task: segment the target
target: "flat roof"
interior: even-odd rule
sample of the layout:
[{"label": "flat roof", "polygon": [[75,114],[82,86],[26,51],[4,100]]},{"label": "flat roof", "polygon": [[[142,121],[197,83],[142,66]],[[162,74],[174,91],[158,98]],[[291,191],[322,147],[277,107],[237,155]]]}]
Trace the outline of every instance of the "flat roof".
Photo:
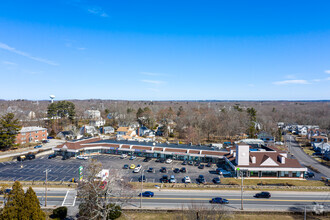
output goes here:
[{"label": "flat roof", "polygon": [[[102,140],[94,142],[93,143],[93,144],[100,143],[122,144],[131,145],[140,145],[154,147],[160,147],[165,148],[163,147],[171,148],[188,149],[199,150],[218,151],[220,151],[213,147],[209,147],[204,145],[198,146],[199,145],[194,145],[178,144],[180,145],[175,144],[171,144],[151,142],[147,142],[131,141],[127,141],[123,140],[123,141],[112,140],[106,139],[108,140]],[[225,150],[226,152],[228,151],[226,150]]]}]

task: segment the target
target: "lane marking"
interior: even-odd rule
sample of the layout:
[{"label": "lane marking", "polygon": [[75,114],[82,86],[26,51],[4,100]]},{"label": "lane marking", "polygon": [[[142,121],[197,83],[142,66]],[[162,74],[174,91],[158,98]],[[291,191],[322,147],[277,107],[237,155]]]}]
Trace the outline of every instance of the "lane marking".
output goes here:
[{"label": "lane marking", "polygon": [[66,193],[66,194],[62,203],[62,206],[64,206],[64,204],[69,192],[69,189]]}]

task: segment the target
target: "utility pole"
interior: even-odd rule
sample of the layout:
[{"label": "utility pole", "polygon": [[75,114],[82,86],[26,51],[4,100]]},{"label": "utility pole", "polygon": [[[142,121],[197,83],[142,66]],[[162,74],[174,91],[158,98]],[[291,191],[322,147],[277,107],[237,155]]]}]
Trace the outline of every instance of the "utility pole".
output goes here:
[{"label": "utility pole", "polygon": [[243,210],[243,170],[241,170],[241,210]]},{"label": "utility pole", "polygon": [[143,185],[143,175],[145,170],[142,170],[141,182],[141,186],[140,199],[140,208],[142,208],[142,199],[143,195],[142,197]]},{"label": "utility pole", "polygon": [[45,183],[45,208],[47,205],[47,184],[48,172],[52,171],[47,169],[44,171],[46,176]]}]

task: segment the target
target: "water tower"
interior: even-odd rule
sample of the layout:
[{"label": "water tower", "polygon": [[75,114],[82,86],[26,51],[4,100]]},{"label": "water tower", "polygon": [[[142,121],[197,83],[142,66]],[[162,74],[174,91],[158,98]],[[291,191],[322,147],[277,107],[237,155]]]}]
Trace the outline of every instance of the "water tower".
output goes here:
[{"label": "water tower", "polygon": [[55,95],[51,95],[49,96],[51,100],[51,102],[52,104],[55,97]]}]

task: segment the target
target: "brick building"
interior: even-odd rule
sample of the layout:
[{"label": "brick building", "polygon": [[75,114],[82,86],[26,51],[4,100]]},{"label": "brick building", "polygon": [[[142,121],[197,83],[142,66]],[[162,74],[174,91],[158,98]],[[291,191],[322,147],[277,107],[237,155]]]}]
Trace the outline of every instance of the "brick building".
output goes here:
[{"label": "brick building", "polygon": [[47,139],[47,130],[46,128],[38,127],[22,127],[22,128],[17,135],[16,138],[15,144],[22,144],[34,142],[40,142]]}]

